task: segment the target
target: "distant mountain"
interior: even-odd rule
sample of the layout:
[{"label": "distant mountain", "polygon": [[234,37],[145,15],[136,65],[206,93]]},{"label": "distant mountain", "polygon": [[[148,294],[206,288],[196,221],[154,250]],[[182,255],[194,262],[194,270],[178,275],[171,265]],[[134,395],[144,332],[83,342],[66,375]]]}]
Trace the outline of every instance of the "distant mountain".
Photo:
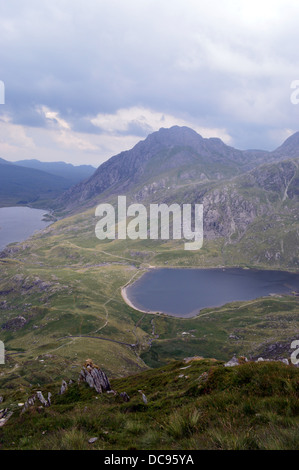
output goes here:
[{"label": "distant mountain", "polygon": [[90,165],[82,165],[76,166],[62,162],[42,162],[35,159],[29,160],[23,160],[15,162],[13,164],[24,167],[36,169],[57,176],[61,177],[69,181],[73,185],[79,182],[88,178],[95,172],[96,168]]},{"label": "distant mountain", "polygon": [[0,206],[20,204],[28,204],[40,207],[47,208],[51,206],[51,201],[55,199],[71,186],[88,177],[95,171],[94,167],[88,165],[76,166],[62,162],[52,163],[44,163],[37,160],[27,160],[13,163],[0,158]]},{"label": "distant mountain", "polygon": [[63,178],[49,174],[45,172],[29,168],[24,168],[2,160],[0,162],[0,206],[20,204],[30,204],[41,205],[45,208],[49,206],[48,201],[57,197],[70,186],[70,182]]},{"label": "distant mountain", "polygon": [[4,164],[5,165],[11,165],[12,163],[5,160],[1,158],[0,159],[0,165]]},{"label": "distant mountain", "polygon": [[96,203],[95,199],[106,191],[110,194],[134,192],[138,193],[146,188],[153,194],[168,188],[176,189],[194,183],[200,184],[227,179],[239,175],[265,161],[270,160],[270,153],[261,151],[241,151],[227,145],[217,138],[211,138],[207,139],[202,137],[190,128],[175,126],[169,129],[162,129],[148,136],[145,140],[138,143],[133,149],[123,152],[103,163],[89,179],[71,188],[59,199],[58,206],[71,210],[84,206],[90,206]]}]

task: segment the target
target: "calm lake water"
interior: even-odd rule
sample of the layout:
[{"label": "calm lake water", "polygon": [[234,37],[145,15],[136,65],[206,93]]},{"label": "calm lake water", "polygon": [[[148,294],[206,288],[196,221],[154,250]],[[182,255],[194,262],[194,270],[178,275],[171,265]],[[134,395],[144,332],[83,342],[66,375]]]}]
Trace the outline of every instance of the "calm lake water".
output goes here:
[{"label": "calm lake water", "polygon": [[44,210],[38,209],[34,209],[27,207],[6,207],[4,208],[0,208],[0,250],[4,249],[9,243],[24,241],[36,231],[40,230],[46,227],[50,222],[42,221],[43,216],[48,213]]},{"label": "calm lake water", "polygon": [[137,309],[148,311],[166,313],[173,316],[186,317],[196,316],[202,308],[221,306],[232,301],[247,301],[272,294],[282,294],[299,290],[299,274],[277,271],[245,270],[237,269],[154,269],[149,271],[133,284],[127,287],[126,292],[128,298]]}]

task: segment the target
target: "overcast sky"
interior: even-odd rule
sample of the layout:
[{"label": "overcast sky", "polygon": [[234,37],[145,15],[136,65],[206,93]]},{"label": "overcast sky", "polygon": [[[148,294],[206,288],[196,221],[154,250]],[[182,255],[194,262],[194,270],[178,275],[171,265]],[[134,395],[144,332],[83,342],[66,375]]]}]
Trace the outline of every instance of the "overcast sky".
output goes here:
[{"label": "overcast sky", "polygon": [[130,148],[153,131],[174,125],[188,125],[205,137],[218,136],[228,144],[241,149],[252,148],[274,149],[299,128],[299,107],[290,102],[291,82],[299,79],[299,0],[27,0],[0,0],[0,79],[5,83],[5,104],[0,106],[0,157],[13,161],[21,159],[35,158],[45,161],[63,160],[74,164],[89,163],[97,166],[113,155]]}]

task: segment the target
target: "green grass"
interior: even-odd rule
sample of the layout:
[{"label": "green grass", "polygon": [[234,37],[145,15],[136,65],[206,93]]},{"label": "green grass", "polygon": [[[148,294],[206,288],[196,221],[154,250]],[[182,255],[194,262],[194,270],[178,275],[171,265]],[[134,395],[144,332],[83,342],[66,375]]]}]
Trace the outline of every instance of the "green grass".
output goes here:
[{"label": "green grass", "polygon": [[[26,319],[26,325],[18,330],[0,330],[0,340],[4,341],[9,356],[0,373],[0,394],[14,410],[14,416],[1,432],[0,443],[2,448],[71,449],[134,449],[249,449],[296,448],[298,444],[298,430],[299,419],[297,382],[299,378],[297,369],[279,364],[247,365],[236,370],[226,370],[217,361],[229,360],[234,354],[258,357],[267,354],[271,346],[279,344],[281,357],[290,357],[290,343],[299,336],[299,297],[291,296],[259,299],[249,302],[233,302],[222,307],[202,310],[199,316],[189,319],[144,314],[127,306],[121,297],[121,287],[142,275],[149,265],[168,267],[206,267],[235,266],[298,270],[298,232],[293,203],[286,200],[287,211],[278,218],[270,215],[258,218],[242,238],[237,233],[231,243],[224,243],[224,239],[208,240],[198,253],[185,252],[180,241],[160,242],[148,240],[99,242],[94,235],[95,218],[92,210],[60,220],[25,242],[14,246],[15,252],[0,260],[0,327],[19,315]],[[112,379],[113,386],[118,392],[125,391],[133,398],[129,403],[122,403],[118,397],[104,396],[96,398],[92,390],[74,385],[64,397],[57,397],[58,380],[71,378],[76,381],[82,364],[90,356]],[[34,408],[22,417],[16,404],[40,388],[51,391],[56,396],[52,408],[41,410]],[[190,356],[214,357],[217,362],[201,361],[184,370],[182,360]],[[147,407],[142,401],[138,389],[143,389],[150,401]],[[269,256],[280,251],[282,256],[265,259],[264,254],[270,247]],[[95,436],[100,438],[91,447],[87,439]],[[208,380],[201,383],[198,378],[208,372]],[[189,378],[178,378],[183,374]]]},{"label": "green grass", "polygon": [[[33,449],[84,450],[143,449],[180,450],[203,449],[235,450],[256,449],[264,450],[277,449],[297,449],[299,445],[299,370],[292,366],[286,366],[278,362],[262,363],[249,363],[233,368],[225,368],[219,361],[203,360],[188,363],[174,361],[160,369],[150,370],[123,378],[112,380],[112,388],[118,392],[126,391],[132,400],[125,404],[119,396],[98,395],[86,385],[76,383],[76,375],[73,376],[74,383],[63,396],[58,395],[59,383],[43,386],[43,392],[52,391],[52,407],[40,409],[37,404],[22,415],[17,405],[18,400],[25,400],[27,395],[34,393],[35,386],[30,391],[7,392],[4,404],[14,410],[14,414],[1,430],[0,449]],[[138,389],[142,389],[148,400],[147,406],[143,402]],[[89,444],[88,440],[93,437],[99,438],[94,444]]]},{"label": "green grass", "polygon": [[[236,261],[229,247],[225,247],[221,240],[205,243],[203,249],[194,254],[183,251],[180,242],[161,243],[149,240],[101,242],[94,235],[95,219],[93,210],[60,220],[25,242],[15,246],[18,251],[14,252],[11,258],[0,259],[1,278],[0,283],[0,297],[1,325],[21,314],[28,321],[22,329],[15,331],[0,330],[0,340],[4,341],[8,353],[20,353],[10,356],[13,366],[2,366],[3,380],[12,377],[11,386],[18,387],[15,368],[24,369],[21,382],[26,385],[35,379],[38,364],[40,369],[38,375],[44,384],[50,376],[54,380],[66,374],[70,363],[76,369],[90,355],[113,376],[119,376],[144,370],[148,367],[158,367],[172,359],[180,360],[185,357],[197,355],[227,360],[235,353],[242,355],[262,355],[267,346],[279,342],[290,344],[292,339],[299,334],[299,312],[298,297],[287,297],[260,299],[250,302],[235,302],[219,308],[203,310],[197,318],[187,319],[143,314],[132,309],[125,304],[121,296],[121,287],[142,274],[149,265],[168,266],[206,266],[217,267],[225,264],[225,253],[230,252],[230,262]],[[48,353],[56,358],[40,363]],[[119,343],[138,344],[135,349]],[[98,340],[85,336],[99,336]],[[23,367],[29,361],[31,367]],[[111,339],[120,343],[105,341]],[[151,335],[155,326],[155,336]]]},{"label": "green grass", "polygon": [[[81,365],[87,357],[91,357],[111,376],[116,378],[143,371],[150,367],[159,367],[174,359],[179,360],[189,356],[213,357],[219,360],[229,360],[234,353],[249,356],[263,356],[268,347],[277,343],[284,344],[283,357],[289,357],[290,342],[299,335],[299,301],[295,296],[261,299],[250,302],[235,302],[219,308],[203,310],[197,318],[183,319],[158,315],[144,315],[125,304],[121,295],[121,287],[139,277],[151,265],[166,267],[176,266],[193,267],[213,267],[237,265],[253,267],[284,268],[296,255],[296,250],[297,236],[292,231],[283,233],[286,225],[297,223],[291,210],[281,217],[280,225],[273,224],[266,218],[257,220],[254,228],[248,230],[248,237],[231,244],[225,244],[223,239],[205,242],[201,251],[194,253],[183,251],[181,241],[160,242],[148,240],[101,242],[95,238],[94,229],[96,221],[93,209],[58,221],[27,241],[14,246],[14,253],[0,260],[0,305],[1,325],[20,315],[26,318],[27,322],[23,328],[15,331],[0,330],[0,340],[4,341],[9,357],[6,366],[1,366],[0,393],[5,393],[6,389],[18,390],[33,384],[45,384],[58,379],[71,377],[74,372],[79,372]],[[262,257],[259,250],[265,250],[267,236],[280,233],[284,242],[284,257],[268,263]],[[296,271],[296,262],[291,268]],[[264,226],[269,223],[265,231]]]}]

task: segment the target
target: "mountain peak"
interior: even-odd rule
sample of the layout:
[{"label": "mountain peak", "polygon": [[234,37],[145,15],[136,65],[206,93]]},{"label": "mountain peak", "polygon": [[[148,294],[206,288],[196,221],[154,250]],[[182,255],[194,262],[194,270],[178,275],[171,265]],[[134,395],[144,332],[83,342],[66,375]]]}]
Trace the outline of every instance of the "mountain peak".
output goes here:
[{"label": "mountain peak", "polygon": [[299,132],[296,132],[285,140],[283,144],[274,151],[273,153],[279,155],[285,155],[291,158],[292,157],[298,157],[299,155]]},{"label": "mountain peak", "polygon": [[195,141],[199,142],[204,140],[202,136],[192,129],[186,126],[180,126],[176,125],[169,128],[165,128],[163,127],[149,135],[145,140],[145,142],[158,142],[163,144],[170,143],[173,145],[185,145],[191,141]]},{"label": "mountain peak", "polygon": [[193,129],[186,126],[182,126],[174,125],[173,127],[167,128],[162,127],[156,132],[160,133],[165,133],[171,136],[176,134],[179,135],[195,135],[201,138],[203,137],[194,130]]},{"label": "mountain peak", "polygon": [[93,198],[101,196],[104,192],[124,194],[138,192],[137,197],[141,198],[146,194],[154,193],[156,198],[159,191],[163,193],[168,188],[201,181],[220,180],[229,176],[238,174],[247,162],[247,157],[240,151],[228,146],[218,138],[204,138],[195,131],[188,127],[174,126],[170,128],[162,128],[151,134],[145,139],[136,144],[133,148],[114,156],[102,164],[90,179],[70,189],[59,199],[58,204],[62,207],[74,208],[79,205],[93,204]]}]

